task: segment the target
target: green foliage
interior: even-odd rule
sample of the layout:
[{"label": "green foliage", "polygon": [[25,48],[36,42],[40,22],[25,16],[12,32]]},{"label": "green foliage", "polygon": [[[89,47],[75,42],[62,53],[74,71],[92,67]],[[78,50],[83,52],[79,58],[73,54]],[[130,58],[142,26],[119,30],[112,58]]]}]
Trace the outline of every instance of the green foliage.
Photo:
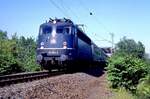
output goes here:
[{"label": "green foliage", "polygon": [[8,39],[7,38],[7,32],[4,32],[0,30],[0,40]]},{"label": "green foliage", "polygon": [[15,48],[16,44],[17,43],[13,40],[10,40],[6,38],[8,37],[4,37],[4,38],[0,40],[0,75],[15,73],[24,71],[22,67],[21,66],[21,62],[19,61],[15,58],[15,54],[17,54],[17,49]]},{"label": "green foliage", "polygon": [[23,71],[21,67],[21,63],[20,63],[11,56],[4,55],[0,55],[0,75],[9,74],[13,73],[22,72]]},{"label": "green foliage", "polygon": [[[149,59],[147,54],[145,54],[145,48],[141,42],[136,43],[135,41],[131,39],[127,39],[124,37],[121,41],[116,44],[116,51],[113,55],[108,61],[108,68],[107,66],[108,77],[107,77],[110,82],[110,83],[113,88],[117,88],[117,89],[121,87],[122,89],[122,87],[126,89],[126,91],[132,91],[130,92],[134,93],[134,97],[136,99],[150,99],[150,59]],[[122,91],[121,93],[121,98],[120,95],[120,94],[115,97],[120,97],[121,99],[124,97],[129,96],[128,98],[132,98],[130,99],[134,98],[127,94],[122,94]],[[135,96],[136,94],[136,98]]]},{"label": "green foliage", "polygon": [[141,80],[137,87],[137,95],[139,98],[140,99],[150,99],[150,65],[149,63],[147,70],[148,70],[148,74],[145,78],[141,79]]},{"label": "green foliage", "polygon": [[136,43],[133,39],[128,39],[124,37],[124,38],[120,40],[121,41],[117,43],[116,48],[116,53],[119,53],[124,55],[125,54],[131,55],[131,54],[136,57],[140,58],[144,58],[145,53],[145,49],[144,45],[140,42]]},{"label": "green foliage", "polygon": [[35,59],[36,52],[35,54],[35,52],[36,44],[33,38],[27,38],[27,39],[23,37],[18,38],[16,34],[15,33],[12,37],[12,39],[8,39],[7,34],[7,32],[0,31],[0,75],[15,73],[27,71],[35,71],[40,70],[40,67],[36,64]]},{"label": "green foliage", "polygon": [[111,82],[111,86],[114,88],[124,87],[125,88],[131,91],[135,91],[136,87],[139,82],[139,80],[145,76],[147,72],[146,67],[146,65],[143,60],[137,58],[130,55],[126,55],[122,56],[118,54],[115,54],[109,59],[108,64],[109,62],[107,69],[108,76],[108,80]]},{"label": "green foliage", "polygon": [[[150,97],[150,58],[149,60],[148,55],[145,54],[145,48],[141,42],[136,43],[134,40],[130,39],[123,38],[116,46],[116,51],[113,55],[108,61],[108,68],[107,66],[108,77],[107,77],[110,82],[111,86],[114,88],[118,88],[122,87],[129,91],[135,92],[134,93],[134,95],[138,96],[134,99],[149,99]],[[120,94],[116,96],[122,98],[130,95],[126,94],[120,97]]]},{"label": "green foliage", "polygon": [[137,95],[139,98],[140,99],[150,99],[150,75],[147,76],[147,77],[142,80],[143,81],[139,83],[137,87]]},{"label": "green foliage", "polygon": [[24,37],[20,37],[20,39],[18,41],[18,45],[20,49],[19,50],[19,54],[18,59],[23,62],[25,70],[26,71],[36,71],[40,70],[40,66],[37,65],[35,59],[36,55],[35,57],[36,53],[36,50],[35,52],[36,46],[36,44],[33,38],[29,38],[25,39]]}]

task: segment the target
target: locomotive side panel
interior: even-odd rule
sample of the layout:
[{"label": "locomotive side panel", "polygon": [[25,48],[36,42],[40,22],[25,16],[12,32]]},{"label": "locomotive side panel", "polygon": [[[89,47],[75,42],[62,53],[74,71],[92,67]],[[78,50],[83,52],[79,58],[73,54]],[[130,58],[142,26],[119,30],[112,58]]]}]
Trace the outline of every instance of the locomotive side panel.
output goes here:
[{"label": "locomotive side panel", "polygon": [[92,55],[91,44],[91,40],[83,33],[79,30],[77,30],[78,42],[78,46],[77,50],[78,60],[81,61],[91,62],[92,60]]},{"label": "locomotive side panel", "polygon": [[79,38],[78,39],[78,50],[77,48],[78,52],[77,55],[78,53],[78,60],[80,60],[83,61],[81,60],[86,61],[91,61],[92,59],[91,46],[85,42],[83,41]]}]

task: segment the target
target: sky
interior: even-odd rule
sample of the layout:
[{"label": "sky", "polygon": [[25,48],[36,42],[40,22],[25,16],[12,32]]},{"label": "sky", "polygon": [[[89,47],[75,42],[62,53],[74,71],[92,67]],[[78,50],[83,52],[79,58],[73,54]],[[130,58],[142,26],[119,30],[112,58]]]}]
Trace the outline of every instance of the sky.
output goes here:
[{"label": "sky", "polygon": [[38,34],[40,24],[44,23],[45,22],[51,18],[63,18],[65,17],[70,19],[76,24],[85,24],[84,29],[86,33],[98,46],[103,47],[108,47],[112,44],[108,41],[111,41],[111,35],[109,34],[113,33],[114,35],[114,43],[120,42],[118,41],[125,36],[130,39],[134,39],[136,42],[140,41],[144,44],[147,53],[150,53],[150,38],[149,40],[150,34],[150,0],[0,0],[0,30],[7,31],[9,37],[11,37],[15,32],[19,36],[32,37],[36,39]]}]

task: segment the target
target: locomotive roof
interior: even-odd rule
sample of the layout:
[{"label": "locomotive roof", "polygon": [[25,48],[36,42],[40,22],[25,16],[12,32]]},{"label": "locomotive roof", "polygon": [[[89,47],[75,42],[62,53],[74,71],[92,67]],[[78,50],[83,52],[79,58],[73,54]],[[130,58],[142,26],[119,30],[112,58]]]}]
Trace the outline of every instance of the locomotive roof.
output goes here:
[{"label": "locomotive roof", "polygon": [[72,21],[69,19],[50,19],[49,21],[42,24],[41,25],[41,26],[50,25],[50,26],[53,25],[74,25]]}]

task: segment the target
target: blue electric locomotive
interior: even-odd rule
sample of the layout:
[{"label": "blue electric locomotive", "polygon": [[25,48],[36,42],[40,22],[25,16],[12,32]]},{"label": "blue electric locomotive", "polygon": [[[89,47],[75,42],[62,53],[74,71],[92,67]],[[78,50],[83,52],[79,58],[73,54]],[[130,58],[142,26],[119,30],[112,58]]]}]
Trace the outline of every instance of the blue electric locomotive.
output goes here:
[{"label": "blue electric locomotive", "polygon": [[66,64],[85,63],[89,64],[91,63],[95,60],[95,56],[100,58],[102,56],[97,56],[94,54],[92,54],[96,52],[94,51],[95,49],[94,44],[92,48],[92,44],[93,44],[90,38],[76,25],[69,19],[65,19],[65,18],[63,19],[50,19],[49,22],[44,23],[41,25],[40,26],[37,44],[37,61],[44,69],[48,69],[50,70],[54,68],[64,68],[64,66],[74,66],[72,65],[68,65]]}]

